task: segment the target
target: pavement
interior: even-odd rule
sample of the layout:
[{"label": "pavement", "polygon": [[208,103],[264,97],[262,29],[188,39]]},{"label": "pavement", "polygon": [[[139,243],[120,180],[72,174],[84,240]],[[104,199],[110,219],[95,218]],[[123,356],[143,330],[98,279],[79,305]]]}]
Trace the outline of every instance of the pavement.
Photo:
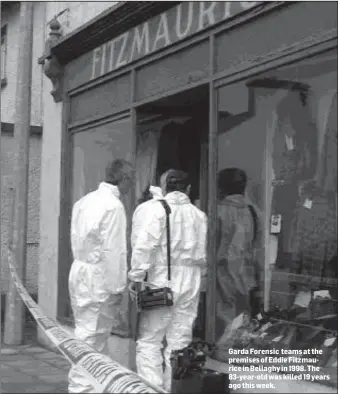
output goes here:
[{"label": "pavement", "polygon": [[[70,368],[70,364],[63,355],[45,348],[38,344],[36,336],[36,325],[31,322],[25,328],[25,332],[24,345],[18,346],[7,346],[1,343],[0,360],[0,378],[1,382],[0,389],[0,393],[68,393],[68,373]],[[3,326],[1,332],[3,335]]]},{"label": "pavement", "polygon": [[61,355],[36,345],[24,345],[13,347],[2,347],[0,357],[1,375],[1,393],[67,393],[68,377],[68,372],[71,364]]}]

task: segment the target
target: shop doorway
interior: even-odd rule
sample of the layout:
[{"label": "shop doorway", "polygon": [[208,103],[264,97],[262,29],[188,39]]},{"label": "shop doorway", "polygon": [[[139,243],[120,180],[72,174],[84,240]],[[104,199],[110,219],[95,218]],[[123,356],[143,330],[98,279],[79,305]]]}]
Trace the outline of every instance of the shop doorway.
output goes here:
[{"label": "shop doorway", "polygon": [[[149,184],[159,185],[160,176],[166,171],[172,168],[181,170],[189,173],[191,180],[191,192],[190,196],[191,202],[207,213],[208,183],[208,142],[209,120],[209,85],[205,85],[155,101],[137,108],[137,120],[136,193],[137,201]],[[194,338],[205,339],[205,294],[203,293],[200,299],[200,306],[194,329]]]},{"label": "shop doorway", "polygon": [[137,108],[137,179],[136,198],[138,199],[142,192],[150,184],[159,184],[159,178],[167,169],[175,168],[189,173],[192,183],[190,200],[206,212],[207,190],[207,149],[209,114],[209,88],[207,84],[199,87],[146,104]]}]

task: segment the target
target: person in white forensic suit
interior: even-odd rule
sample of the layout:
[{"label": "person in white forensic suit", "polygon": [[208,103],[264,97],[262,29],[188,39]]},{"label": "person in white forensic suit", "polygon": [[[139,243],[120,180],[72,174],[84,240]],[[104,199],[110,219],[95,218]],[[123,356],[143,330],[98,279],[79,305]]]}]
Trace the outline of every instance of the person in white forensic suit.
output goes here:
[{"label": "person in white forensic suit", "polygon": [[[131,186],[133,175],[133,169],[130,163],[124,160],[116,160],[107,167],[105,182],[101,182],[98,189],[86,195],[74,204],[72,215],[71,228],[71,243],[74,260],[72,264],[69,276],[69,291],[75,323],[75,337],[91,346],[97,351],[108,355],[108,341],[114,320],[118,317],[118,313],[122,299],[122,295],[127,285],[126,213],[119,196],[128,192]],[[69,393],[90,393],[96,392],[89,379],[74,365],[69,372]]]},{"label": "person in white forensic suit", "polygon": [[152,207],[152,205],[155,201],[159,199],[163,199],[163,195],[161,187],[149,185],[138,202],[139,204],[135,210],[133,215],[132,222],[131,245],[134,246],[139,230],[142,226],[142,224],[146,218],[149,211]]},{"label": "person in white forensic suit", "polygon": [[[184,348],[190,344],[192,340],[193,325],[197,315],[202,280],[206,273],[206,252],[207,218],[205,214],[191,203],[188,196],[190,188],[188,175],[182,171],[170,170],[161,177],[161,187],[166,200],[171,209],[170,219],[171,241],[171,281],[169,285],[173,292],[174,305],[170,307],[161,307],[150,310],[142,311],[140,319],[138,337],[136,347],[136,362],[138,374],[170,392],[171,388],[171,377],[170,356],[172,351]],[[131,268],[128,276],[133,283],[132,288],[138,288],[148,273],[147,283],[152,288],[162,288],[168,285],[167,270],[166,215],[163,205],[158,201],[154,201],[139,231],[132,251]],[[165,370],[163,372],[162,346],[165,337],[167,345],[164,351]]]}]

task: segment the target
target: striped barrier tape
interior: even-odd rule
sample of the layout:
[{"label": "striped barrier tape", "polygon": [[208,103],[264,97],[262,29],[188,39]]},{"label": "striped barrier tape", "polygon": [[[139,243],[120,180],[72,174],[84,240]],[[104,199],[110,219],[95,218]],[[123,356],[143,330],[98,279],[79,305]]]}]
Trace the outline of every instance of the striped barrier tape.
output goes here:
[{"label": "striped barrier tape", "polygon": [[23,285],[18,275],[13,261],[13,257],[10,250],[8,259],[10,271],[13,281],[20,296],[39,326],[50,340],[67,359],[72,364],[80,368],[87,376],[97,393],[166,393],[163,389],[156,386],[142,377],[126,368],[121,365],[107,356],[103,355],[84,342],[73,337],[68,333],[55,321],[47,317],[38,305],[32,298]]}]

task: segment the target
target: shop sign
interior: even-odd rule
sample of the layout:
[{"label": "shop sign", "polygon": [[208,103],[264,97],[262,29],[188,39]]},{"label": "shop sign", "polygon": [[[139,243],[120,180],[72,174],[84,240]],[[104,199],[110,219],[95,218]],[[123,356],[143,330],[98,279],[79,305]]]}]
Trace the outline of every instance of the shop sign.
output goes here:
[{"label": "shop sign", "polygon": [[218,23],[236,15],[255,6],[258,2],[242,2],[232,1],[224,2],[216,1],[210,2],[206,1],[196,2],[192,1],[190,2],[182,2],[177,6],[147,21],[94,49],[92,53],[92,62],[91,79],[97,78],[105,74],[115,70],[145,56],[153,53],[188,37]]}]

